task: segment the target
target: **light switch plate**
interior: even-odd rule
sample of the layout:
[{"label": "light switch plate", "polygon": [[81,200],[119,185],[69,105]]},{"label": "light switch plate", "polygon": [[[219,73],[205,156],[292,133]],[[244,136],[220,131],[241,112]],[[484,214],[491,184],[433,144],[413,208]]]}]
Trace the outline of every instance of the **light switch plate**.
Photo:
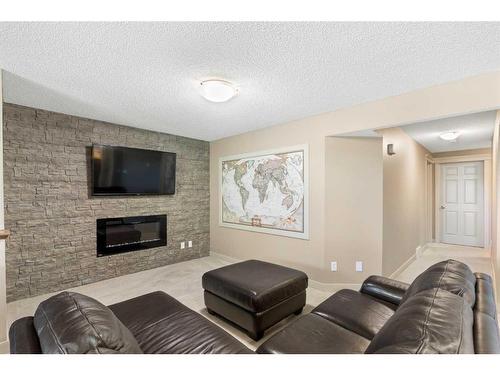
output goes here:
[{"label": "light switch plate", "polygon": [[356,272],[363,272],[363,262],[361,261],[356,261]]},{"label": "light switch plate", "polygon": [[185,249],[185,242],[181,242],[180,248],[183,249]]},{"label": "light switch plate", "polygon": [[193,244],[192,245],[192,241],[188,241],[188,248],[191,248]]},{"label": "light switch plate", "polygon": [[331,270],[332,272],[336,272],[337,270],[337,263],[336,261],[332,261],[331,264]]}]

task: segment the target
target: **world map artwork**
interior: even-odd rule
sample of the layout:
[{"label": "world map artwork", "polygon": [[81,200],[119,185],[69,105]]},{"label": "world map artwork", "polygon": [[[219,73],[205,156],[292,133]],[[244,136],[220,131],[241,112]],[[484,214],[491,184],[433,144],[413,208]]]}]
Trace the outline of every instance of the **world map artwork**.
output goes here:
[{"label": "world map artwork", "polygon": [[222,224],[231,224],[246,227],[250,227],[254,230],[262,229],[282,231],[276,234],[288,235],[285,233],[304,233],[305,192],[304,169],[305,165],[304,156],[304,149],[290,152],[270,153],[259,156],[244,157],[221,161],[221,202]]}]

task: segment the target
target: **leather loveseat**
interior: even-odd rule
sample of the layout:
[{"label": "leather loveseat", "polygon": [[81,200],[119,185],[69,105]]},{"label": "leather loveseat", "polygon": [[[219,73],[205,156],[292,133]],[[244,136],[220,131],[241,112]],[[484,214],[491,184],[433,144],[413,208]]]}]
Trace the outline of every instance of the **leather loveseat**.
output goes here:
[{"label": "leather loveseat", "polygon": [[66,354],[106,354],[110,353],[141,354],[171,353],[176,354],[192,353],[197,354],[236,354],[253,353],[247,347],[220,328],[199,314],[191,310],[164,292],[154,292],[106,307],[92,298],[77,293],[63,292],[41,303],[33,317],[25,317],[14,322],[9,330],[10,350],[12,354],[30,354],[43,353]]},{"label": "leather loveseat", "polygon": [[301,317],[265,342],[257,349],[258,353],[378,353],[426,354],[500,353],[500,342],[492,281],[488,275],[479,273],[473,274],[466,265],[454,260],[448,260],[434,265],[417,277],[411,285],[378,276],[371,276],[363,283],[359,292],[352,290],[341,290],[316,307],[311,313]]}]

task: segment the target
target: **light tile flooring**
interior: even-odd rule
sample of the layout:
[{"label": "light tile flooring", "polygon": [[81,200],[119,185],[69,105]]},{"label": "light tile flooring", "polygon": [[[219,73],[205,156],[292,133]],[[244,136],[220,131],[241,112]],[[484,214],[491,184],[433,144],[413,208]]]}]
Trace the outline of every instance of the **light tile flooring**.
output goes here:
[{"label": "light tile flooring", "polygon": [[[115,303],[153,291],[162,290],[174,297],[192,309],[200,313],[236,337],[251,349],[255,349],[260,343],[252,340],[238,329],[226,322],[209,314],[204,307],[201,283],[201,276],[206,271],[230,264],[232,260],[216,255],[158,268],[78,287],[71,290],[93,297],[107,305]],[[409,282],[431,265],[442,260],[453,258],[468,264],[474,272],[492,273],[490,254],[484,249],[436,244],[432,244],[428,249],[405,269],[397,278],[402,281]],[[8,304],[8,324],[21,317],[32,315],[39,303],[57,293],[53,293],[17,301]],[[303,313],[308,313],[317,305],[333,294],[310,287],[307,291],[307,297],[306,306]],[[265,340],[297,318],[293,315],[266,331]]]},{"label": "light tile flooring", "polygon": [[433,243],[426,246],[426,250],[401,273],[396,277],[400,280],[410,283],[421,273],[426,270],[429,266],[438,262],[452,258],[468,265],[473,272],[480,272],[492,275],[492,265],[489,251],[482,248]]}]

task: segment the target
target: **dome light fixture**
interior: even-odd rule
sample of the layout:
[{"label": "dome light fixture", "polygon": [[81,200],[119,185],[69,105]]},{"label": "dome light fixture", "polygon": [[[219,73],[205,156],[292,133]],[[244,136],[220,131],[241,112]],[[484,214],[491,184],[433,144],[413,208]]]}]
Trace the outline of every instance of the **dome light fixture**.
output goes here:
[{"label": "dome light fixture", "polygon": [[218,79],[211,79],[200,82],[200,92],[203,97],[209,101],[217,103],[227,102],[235,96],[237,95],[238,91],[233,84],[227,81]]},{"label": "dome light fixture", "polygon": [[456,131],[449,131],[451,132],[446,132],[439,135],[439,137],[443,140],[451,142],[456,142],[457,138],[460,136],[460,132]]}]

